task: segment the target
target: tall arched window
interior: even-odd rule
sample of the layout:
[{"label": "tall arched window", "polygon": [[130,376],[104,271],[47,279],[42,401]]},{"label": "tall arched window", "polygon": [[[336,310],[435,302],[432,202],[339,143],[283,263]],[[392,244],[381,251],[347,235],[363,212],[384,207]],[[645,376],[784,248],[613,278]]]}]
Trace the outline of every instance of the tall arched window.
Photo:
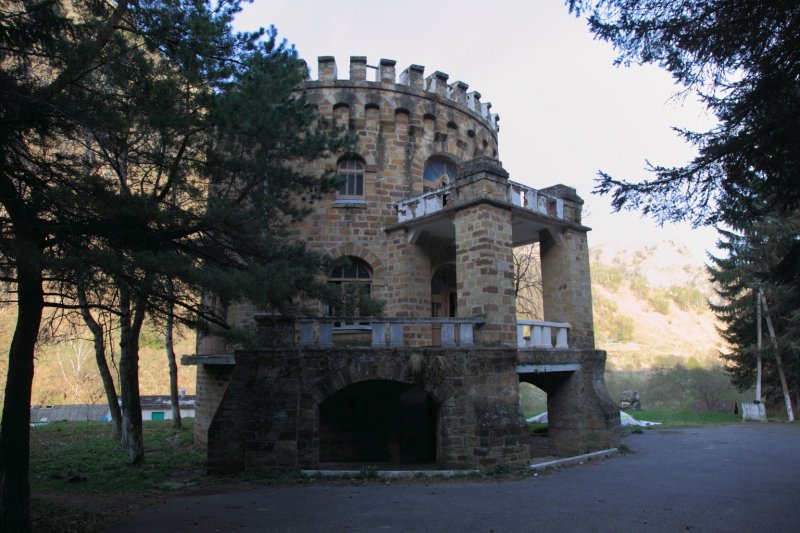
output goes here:
[{"label": "tall arched window", "polygon": [[349,262],[335,267],[331,272],[328,278],[328,283],[335,287],[335,300],[329,308],[330,316],[341,317],[343,321],[335,323],[335,326],[355,325],[356,323],[348,318],[363,316],[362,306],[371,293],[371,269],[367,263],[358,257],[346,256]]},{"label": "tall arched window", "polygon": [[440,156],[435,156],[428,159],[424,167],[423,180],[423,189],[426,191],[435,190],[453,182],[457,176],[457,165],[447,158]]},{"label": "tall arched window", "polygon": [[339,161],[337,168],[337,173],[342,181],[339,187],[338,192],[340,196],[357,197],[364,197],[364,164],[358,157],[346,157]]}]

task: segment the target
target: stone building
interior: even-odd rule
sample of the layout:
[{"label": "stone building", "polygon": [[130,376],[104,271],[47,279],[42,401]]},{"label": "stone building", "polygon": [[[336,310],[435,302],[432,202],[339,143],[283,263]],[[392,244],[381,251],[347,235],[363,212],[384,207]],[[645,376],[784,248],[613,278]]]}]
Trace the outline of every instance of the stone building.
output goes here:
[{"label": "stone building", "polygon": [[[256,327],[264,347],[256,351],[233,350],[219,337],[199,335],[197,356],[184,358],[184,364],[198,364],[196,430],[198,441],[206,445],[210,471],[279,468],[315,469],[336,464],[431,465],[436,468],[492,468],[498,465],[520,467],[529,461],[529,433],[519,406],[519,382],[530,382],[548,393],[550,453],[567,456],[618,445],[619,415],[604,387],[605,352],[594,350],[587,236],[588,228],[581,224],[581,199],[565,184],[536,189],[512,181],[498,160],[498,117],[476,91],[438,71],[424,77],[424,68],[414,64],[397,75],[394,60],[381,59],[377,67],[369,66],[365,57],[351,57],[349,77],[340,79],[333,57],[319,57],[318,80],[306,80],[301,89],[325,121],[344,127],[359,139],[355,150],[312,163],[310,171],[337,170],[344,180],[338,192],[316,203],[311,214],[295,228],[310,247],[350,261],[330,272],[329,280],[341,293],[341,302],[311,317],[266,317],[245,303],[225,308],[229,322]],[[544,321],[516,320],[512,248],[531,243],[540,245]],[[384,303],[382,317],[363,317],[358,312],[358,300],[364,293]]]}]

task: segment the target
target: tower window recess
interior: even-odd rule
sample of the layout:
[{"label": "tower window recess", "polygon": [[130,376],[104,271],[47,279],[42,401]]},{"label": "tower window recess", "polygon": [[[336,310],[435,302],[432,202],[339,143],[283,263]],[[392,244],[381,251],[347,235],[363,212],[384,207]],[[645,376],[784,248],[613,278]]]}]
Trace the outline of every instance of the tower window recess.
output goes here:
[{"label": "tower window recess", "polygon": [[457,167],[455,163],[443,157],[431,157],[425,164],[423,176],[423,190],[428,191],[438,189],[453,182],[457,176]]}]

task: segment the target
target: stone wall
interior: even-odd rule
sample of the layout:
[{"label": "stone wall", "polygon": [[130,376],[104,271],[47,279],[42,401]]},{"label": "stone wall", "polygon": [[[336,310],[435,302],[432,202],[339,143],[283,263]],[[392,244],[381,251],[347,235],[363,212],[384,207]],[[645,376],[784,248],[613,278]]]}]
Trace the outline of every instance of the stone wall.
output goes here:
[{"label": "stone wall", "polygon": [[533,384],[548,393],[548,436],[550,453],[561,456],[571,456],[619,446],[620,428],[619,410],[607,392],[604,377],[606,353],[598,350],[538,352],[534,350],[520,350],[518,357],[521,365],[576,365],[577,370],[520,373],[519,380]]},{"label": "stone wall", "polygon": [[436,467],[445,468],[477,468],[490,469],[498,465],[522,468],[529,459],[527,427],[518,406],[518,380],[514,371],[515,351],[504,349],[458,350],[354,350],[350,349],[310,350],[287,349],[236,353],[236,366],[208,433],[208,470],[220,472],[245,469],[292,468],[314,469],[319,466],[319,406],[322,401],[351,384],[373,379],[380,379],[417,385],[429,393],[438,406]]},{"label": "stone wall", "polygon": [[[433,156],[443,156],[458,165],[478,156],[497,157],[497,115],[491,113],[491,104],[482,102],[480,93],[467,91],[468,85],[459,81],[447,84],[448,75],[437,71],[426,77],[422,66],[412,65],[397,76],[394,61],[381,59],[374,81],[367,79],[366,57],[350,57],[350,79],[341,79],[332,57],[319,57],[319,79],[306,81],[301,89],[309,103],[317,107],[320,117],[319,128],[341,127],[358,140],[351,153],[331,153],[329,158],[302,162],[304,172],[314,176],[335,170],[340,157],[355,154],[365,162],[363,203],[338,202],[335,192],[306,204],[311,213],[292,228],[294,235],[313,249],[337,257],[350,255],[365,260],[373,270],[372,295],[385,303],[384,315],[402,317],[430,315],[430,277],[440,263],[424,250],[411,244],[404,230],[386,235],[383,229],[397,222],[395,203],[423,193],[423,172],[426,161]],[[228,305],[227,316],[232,324],[249,327],[256,310],[246,303],[238,302]],[[410,343],[422,345],[431,343],[428,328],[420,330]],[[221,343],[198,342],[198,353],[215,353],[199,350],[207,346],[215,349]]]}]

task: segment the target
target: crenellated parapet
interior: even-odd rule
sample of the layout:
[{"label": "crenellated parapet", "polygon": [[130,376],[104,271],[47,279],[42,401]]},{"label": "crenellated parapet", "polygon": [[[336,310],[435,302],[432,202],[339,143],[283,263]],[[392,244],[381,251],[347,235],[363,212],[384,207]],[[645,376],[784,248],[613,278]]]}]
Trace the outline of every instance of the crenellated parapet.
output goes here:
[{"label": "crenellated parapet", "polygon": [[322,119],[353,130],[369,129],[381,126],[408,125],[410,135],[423,135],[427,129],[437,140],[445,140],[449,134],[452,142],[458,143],[465,159],[476,156],[497,157],[497,134],[499,130],[499,115],[492,112],[490,103],[481,101],[481,93],[469,90],[468,84],[461,81],[450,82],[448,73],[437,71],[425,76],[425,67],[413,64],[398,73],[395,60],[381,58],[377,65],[369,65],[366,56],[350,56],[348,77],[341,76],[335,58],[331,56],[320,56],[318,60],[318,79],[311,79],[306,71],[306,79],[303,85],[309,101],[317,107]]}]

